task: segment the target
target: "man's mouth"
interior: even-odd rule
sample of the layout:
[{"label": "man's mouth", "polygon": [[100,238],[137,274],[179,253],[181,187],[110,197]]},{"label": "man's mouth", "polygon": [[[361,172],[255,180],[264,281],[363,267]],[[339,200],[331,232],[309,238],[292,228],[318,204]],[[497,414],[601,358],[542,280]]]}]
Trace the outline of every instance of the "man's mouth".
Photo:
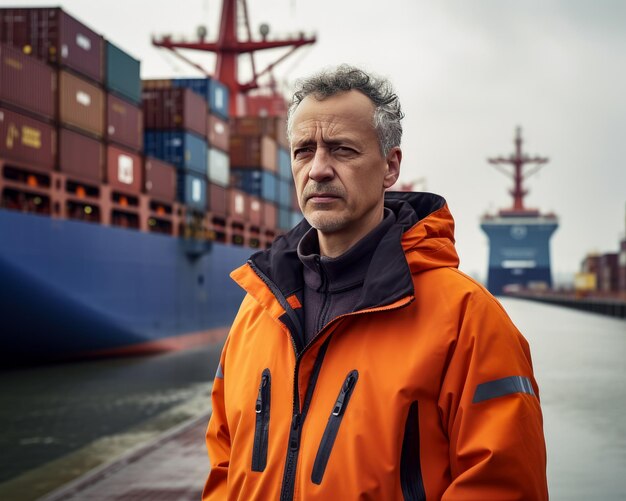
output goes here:
[{"label": "man's mouth", "polygon": [[307,196],[307,201],[310,201],[314,203],[329,203],[340,198],[336,195],[328,193],[315,193]]}]

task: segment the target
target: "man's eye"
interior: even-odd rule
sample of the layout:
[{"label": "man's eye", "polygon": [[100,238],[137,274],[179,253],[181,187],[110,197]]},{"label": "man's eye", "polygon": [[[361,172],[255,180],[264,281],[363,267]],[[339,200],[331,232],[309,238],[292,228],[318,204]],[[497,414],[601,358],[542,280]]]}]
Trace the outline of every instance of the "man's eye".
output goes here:
[{"label": "man's eye", "polygon": [[334,151],[340,154],[350,154],[354,153],[354,150],[352,148],[344,146],[338,146],[334,148]]},{"label": "man's eye", "polygon": [[297,158],[309,153],[310,153],[311,149],[309,148],[299,148],[295,150],[294,151],[294,158]]}]

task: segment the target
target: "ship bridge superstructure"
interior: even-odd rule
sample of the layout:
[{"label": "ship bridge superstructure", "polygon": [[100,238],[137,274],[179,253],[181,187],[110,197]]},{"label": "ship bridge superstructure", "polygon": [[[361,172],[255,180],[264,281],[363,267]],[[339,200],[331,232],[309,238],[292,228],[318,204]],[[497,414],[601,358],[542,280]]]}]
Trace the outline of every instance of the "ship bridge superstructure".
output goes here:
[{"label": "ship bridge superstructure", "polygon": [[481,220],[481,228],[489,237],[489,258],[487,288],[496,296],[510,291],[546,289],[552,288],[552,280],[550,250],[550,239],[558,227],[558,217],[552,213],[542,214],[539,209],[525,207],[524,199],[528,192],[523,183],[526,179],[540,170],[550,159],[544,157],[527,155],[523,150],[522,130],[518,126],[514,141],[516,150],[508,156],[489,158],[488,162],[513,179],[513,187],[510,191],[513,201],[512,206],[498,211],[495,215],[487,214]]}]

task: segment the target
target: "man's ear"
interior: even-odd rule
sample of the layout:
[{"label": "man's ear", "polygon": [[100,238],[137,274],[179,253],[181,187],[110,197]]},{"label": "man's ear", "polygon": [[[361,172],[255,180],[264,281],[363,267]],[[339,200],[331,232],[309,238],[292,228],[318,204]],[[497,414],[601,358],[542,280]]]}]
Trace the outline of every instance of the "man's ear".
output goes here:
[{"label": "man's ear", "polygon": [[389,188],[395,184],[399,176],[400,170],[400,166],[402,158],[402,152],[400,147],[393,147],[387,155],[386,160],[386,171],[383,185],[385,189]]}]

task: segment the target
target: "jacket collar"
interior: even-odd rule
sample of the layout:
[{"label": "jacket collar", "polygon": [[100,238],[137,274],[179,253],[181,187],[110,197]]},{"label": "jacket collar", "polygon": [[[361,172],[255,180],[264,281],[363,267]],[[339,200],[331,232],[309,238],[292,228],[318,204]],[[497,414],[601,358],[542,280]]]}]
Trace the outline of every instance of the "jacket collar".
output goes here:
[{"label": "jacket collar", "polygon": [[[458,266],[458,258],[454,249],[454,222],[443,197],[431,193],[387,192],[385,196],[385,206],[395,213],[396,221],[380,241],[373,255],[363,286],[363,295],[355,309],[359,310],[389,305],[406,296],[413,296],[412,274],[439,267]],[[255,253],[249,260],[249,266],[258,269],[272,283],[262,292],[256,287],[253,295],[261,302],[268,304],[277,289],[286,298],[299,293],[303,287],[303,266],[297,254],[298,243],[311,226],[304,220],[288,233],[277,238],[269,249]],[[249,288],[250,280],[244,278],[245,273],[240,268],[231,275],[243,288],[251,292]]]}]

